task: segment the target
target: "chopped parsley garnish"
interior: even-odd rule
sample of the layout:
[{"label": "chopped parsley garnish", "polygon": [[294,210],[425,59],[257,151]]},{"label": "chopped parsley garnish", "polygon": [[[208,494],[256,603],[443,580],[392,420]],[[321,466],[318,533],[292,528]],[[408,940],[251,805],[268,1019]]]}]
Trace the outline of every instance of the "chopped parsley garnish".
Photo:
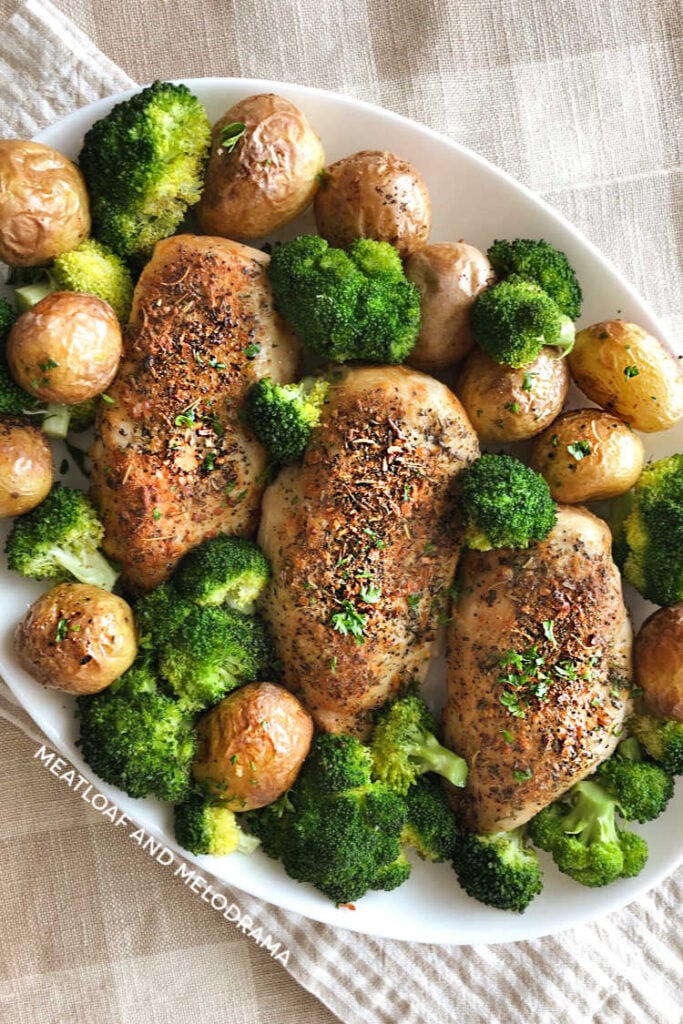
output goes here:
[{"label": "chopped parsley garnish", "polygon": [[364,631],[368,621],[368,616],[358,612],[350,601],[346,599],[343,603],[343,610],[332,615],[331,622],[332,628],[344,636],[352,635],[355,639],[357,644],[361,644],[365,642]]},{"label": "chopped parsley garnish", "polygon": [[38,365],[40,369],[44,372],[46,372],[54,368],[58,368],[60,364],[50,357],[44,362],[39,362]]},{"label": "chopped parsley garnish", "polygon": [[437,549],[437,545],[430,541],[425,544],[423,550],[423,554],[430,555],[435,553]]},{"label": "chopped parsley garnish", "polygon": [[541,623],[544,635],[553,645],[556,645],[556,639],[554,633],[554,620],[546,620]]},{"label": "chopped parsley garnish", "polygon": [[533,379],[538,375],[536,372],[525,372],[523,381],[522,386],[522,390],[527,391],[531,391]]},{"label": "chopped parsley garnish", "polygon": [[629,379],[633,378],[641,374],[638,368],[634,363],[625,367],[624,372],[625,378]]},{"label": "chopped parsley garnish", "polygon": [[512,773],[515,780],[519,782],[526,781],[532,778],[534,772],[528,767],[522,770],[514,769]]},{"label": "chopped parsley garnish", "polygon": [[221,147],[229,153],[233,152],[238,142],[242,139],[246,132],[246,125],[242,122],[231,122],[223,127],[221,131]]},{"label": "chopped parsley garnish", "polygon": [[330,671],[332,674],[336,674],[338,660],[337,656],[332,656],[330,663]]},{"label": "chopped parsley garnish", "polygon": [[514,414],[519,413],[520,407],[518,401],[513,401],[505,403],[504,408]]},{"label": "chopped parsley garnish", "polygon": [[253,359],[259,354],[260,350],[260,345],[255,343],[251,343],[243,350],[247,359]]},{"label": "chopped parsley garnish", "polygon": [[592,449],[590,443],[584,439],[567,445],[567,451],[578,461],[580,461],[591,454]]},{"label": "chopped parsley garnish", "polygon": [[375,547],[379,550],[384,549],[384,542],[375,531],[370,528],[365,527],[362,531],[366,534],[373,540]]},{"label": "chopped parsley garnish", "polygon": [[175,425],[180,427],[191,428],[195,425],[196,417],[196,403],[194,403],[188,407],[180,414],[175,419]]},{"label": "chopped parsley garnish", "polygon": [[105,393],[101,393],[100,397],[106,404],[113,405],[115,404],[115,400],[112,397]]},{"label": "chopped parsley garnish", "polygon": [[505,729],[500,731],[500,733],[507,744],[512,744],[514,741],[514,735],[509,731]]},{"label": "chopped parsley garnish", "polygon": [[159,509],[155,508],[153,512],[153,519],[158,522],[162,517],[162,513]]},{"label": "chopped parsley garnish", "polygon": [[415,593],[407,595],[407,599],[408,607],[412,610],[416,610],[420,603],[422,598],[422,593]]},{"label": "chopped parsley garnish", "polygon": [[362,586],[359,592],[359,597],[364,603],[371,604],[377,603],[381,597],[382,592],[381,587],[370,584],[367,586]]},{"label": "chopped parsley garnish", "polygon": [[68,631],[68,620],[65,618],[61,618],[58,622],[55,637],[56,642],[60,642],[66,639]]},{"label": "chopped parsley garnish", "polygon": [[204,459],[204,465],[208,472],[214,471],[215,466],[215,462],[218,455],[214,452],[208,452]]}]

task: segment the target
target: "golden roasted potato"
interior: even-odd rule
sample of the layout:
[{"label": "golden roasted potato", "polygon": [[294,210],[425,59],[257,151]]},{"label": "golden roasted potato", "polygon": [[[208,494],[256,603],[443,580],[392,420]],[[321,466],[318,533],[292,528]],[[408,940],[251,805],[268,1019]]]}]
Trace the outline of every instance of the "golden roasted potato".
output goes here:
[{"label": "golden roasted potato", "polygon": [[132,610],[123,599],[92,585],[77,583],[62,583],[43,594],[29,608],[15,632],[15,649],[21,665],[45,686],[76,694],[96,693],[110,685],[132,665],[137,653],[137,638]]},{"label": "golden roasted potato", "polygon": [[427,241],[431,227],[431,201],[426,184],[413,164],[388,151],[361,151],[342,159],[326,168],[314,204],[318,232],[333,246],[344,248],[357,238],[370,238],[391,243],[403,258],[423,248]]},{"label": "golden roasted potato", "polygon": [[578,386],[592,401],[618,416],[640,431],[649,433],[669,428],[683,417],[683,380],[676,360],[656,338],[637,325],[619,319],[597,323],[577,333],[574,347],[568,358],[571,373]]},{"label": "golden roasted potato", "polygon": [[16,516],[29,511],[41,503],[50,491],[53,480],[53,465],[52,452],[46,436],[42,430],[19,417],[4,415],[0,417],[0,517]]},{"label": "golden roasted potato", "polygon": [[109,305],[94,295],[71,292],[55,292],[44,298],[15,321],[7,342],[7,357],[12,374],[23,389],[47,402],[73,404],[87,400],[103,392],[115,376],[122,352],[122,334],[117,316]]},{"label": "golden roasted potato", "polygon": [[534,442],[531,458],[531,466],[543,475],[547,482],[554,500],[569,504],[613,498],[626,492],[633,486],[642,471],[645,455],[643,443],[637,435],[614,414],[591,408],[565,412]]},{"label": "golden roasted potato", "polygon": [[261,237],[279,229],[298,215],[311,203],[318,185],[318,176],[324,166],[324,151],[320,140],[301,111],[287,100],[274,94],[261,94],[246,98],[229,109],[214,126],[212,132],[212,148],[207,170],[204,190],[198,208],[199,223],[204,233],[245,240]]},{"label": "golden roasted potato", "polygon": [[45,263],[57,256],[74,248],[88,236],[91,224],[88,195],[82,173],[72,162],[51,147],[36,142],[9,139],[0,141],[0,259],[13,266],[33,266]]},{"label": "golden roasted potato", "polygon": [[554,348],[544,347],[538,357],[527,367],[517,369],[497,363],[479,349],[474,349],[465,362],[456,390],[480,439],[486,441],[507,442],[523,440],[537,435],[553,422],[563,407],[570,381],[566,360],[558,358]]},{"label": "golden roasted potato", "polygon": [[645,621],[636,637],[634,651],[635,680],[642,689],[647,704],[654,713],[683,722],[683,602],[672,606],[658,610]]},{"label": "golden roasted potato", "polygon": [[458,362],[467,355],[474,343],[469,324],[470,309],[477,295],[494,281],[494,272],[486,255],[475,247],[461,241],[456,243],[438,243],[429,245],[409,256],[405,265],[406,276],[418,287],[421,297],[421,331],[416,345],[406,360],[408,364],[426,372],[444,369]]},{"label": "golden roasted potato", "polygon": [[264,806],[274,801],[292,785],[309,750],[313,732],[313,723],[310,715],[293,695],[282,687],[266,682],[254,682],[234,691],[199,719],[197,735],[198,745],[193,771],[194,778],[216,798],[234,811],[244,811]]}]

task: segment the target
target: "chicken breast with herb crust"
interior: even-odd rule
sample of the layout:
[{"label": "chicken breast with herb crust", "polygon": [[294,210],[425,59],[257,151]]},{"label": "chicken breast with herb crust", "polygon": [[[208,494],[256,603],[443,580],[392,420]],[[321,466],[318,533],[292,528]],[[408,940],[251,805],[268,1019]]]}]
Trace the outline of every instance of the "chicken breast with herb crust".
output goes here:
[{"label": "chicken breast with herb crust", "polygon": [[557,524],[544,541],[528,549],[468,551],[459,570],[460,597],[453,610],[448,639],[448,691],[445,715],[445,743],[467,759],[470,770],[464,793],[451,789],[453,801],[468,827],[480,832],[506,831],[522,824],[588,774],[612,754],[632,707],[630,695],[632,631],[623,599],[620,575],[611,558],[611,534],[605,523],[584,509],[560,506]]},{"label": "chicken breast with herb crust", "polygon": [[169,576],[181,556],[201,541],[220,532],[248,536],[256,530],[266,467],[266,453],[239,420],[239,405],[250,383],[266,375],[283,384],[297,377],[299,345],[275,313],[265,271],[269,257],[261,252],[222,238],[177,235],[159,243],[137,284],[121,367],[99,411],[92,451],[91,494],[105,526],[104,551],[121,565],[123,583],[134,590],[150,590]]},{"label": "chicken breast with herb crust", "polygon": [[444,385],[423,374],[403,367],[343,368],[332,375],[329,399],[301,465],[284,469],[266,492],[258,541],[272,564],[273,575],[261,609],[273,632],[286,686],[300,696],[322,729],[365,735],[369,712],[386,701],[403,684],[425,675],[438,625],[447,605],[447,595],[457,559],[460,533],[453,506],[454,484],[459,472],[479,455],[476,435],[458,400]]}]

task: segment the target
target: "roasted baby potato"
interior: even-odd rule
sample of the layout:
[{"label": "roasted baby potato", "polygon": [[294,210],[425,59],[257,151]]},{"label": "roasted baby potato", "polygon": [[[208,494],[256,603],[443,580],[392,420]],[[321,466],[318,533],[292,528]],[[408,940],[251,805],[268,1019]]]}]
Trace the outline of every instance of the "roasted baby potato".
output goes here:
[{"label": "roasted baby potato", "polygon": [[487,256],[473,246],[461,241],[456,243],[438,243],[430,245],[410,255],[405,264],[405,275],[418,287],[421,297],[421,331],[416,345],[406,361],[411,365],[426,372],[444,369],[458,362],[467,355],[474,343],[469,324],[470,309],[477,295],[493,282],[494,274]]},{"label": "roasted baby potato", "polygon": [[15,648],[20,664],[44,686],[78,694],[93,694],[107,687],[130,667],[137,654],[137,638],[132,610],[123,599],[92,585],[76,583],[64,583],[56,586],[40,596],[28,610],[18,626],[15,635]]},{"label": "roasted baby potato", "polygon": [[406,160],[386,151],[361,151],[338,161],[325,169],[314,205],[318,233],[332,246],[344,248],[357,238],[369,238],[388,242],[396,247],[403,259],[423,248],[427,241],[431,227],[431,202],[427,186],[416,168]]},{"label": "roasted baby potato", "polygon": [[317,188],[319,174],[324,166],[324,151],[320,140],[301,111],[288,101],[274,94],[261,94],[246,98],[229,109],[212,129],[212,148],[207,170],[204,190],[198,208],[199,222],[204,233],[245,240],[261,237],[279,229],[298,215],[310,204]]},{"label": "roasted baby potato", "polygon": [[89,234],[91,222],[88,196],[82,174],[76,166],[59,152],[43,144],[15,139],[0,140],[0,259],[13,266],[33,266],[43,264],[80,244]]},{"label": "roasted baby potato", "polygon": [[534,443],[531,459],[531,466],[545,477],[555,501],[571,504],[612,498],[627,492],[641,475],[645,456],[643,443],[637,435],[614,414],[591,408],[564,412]]},{"label": "roasted baby potato", "polygon": [[669,428],[683,417],[683,380],[676,360],[656,338],[637,325],[619,319],[597,323],[577,333],[574,347],[568,358],[571,373],[578,386],[592,401],[617,415],[638,430],[649,433]]},{"label": "roasted baby potato", "polygon": [[564,359],[558,358],[555,349],[544,347],[538,357],[526,368],[517,369],[497,363],[479,349],[475,349],[466,360],[456,390],[480,439],[485,441],[508,442],[522,440],[539,434],[555,419],[562,409],[570,383],[570,375]]},{"label": "roasted baby potato", "polygon": [[116,374],[122,351],[122,334],[117,316],[109,305],[94,295],[71,292],[56,292],[47,296],[18,318],[12,328],[7,343],[7,357],[12,374],[23,389],[47,402],[73,404],[92,398],[104,391]]},{"label": "roasted baby potato", "polygon": [[246,685],[234,691],[199,719],[197,737],[197,754],[193,769],[194,778],[214,797],[234,811],[244,811],[264,806],[274,801],[292,785],[308,752],[313,734],[312,718],[298,700],[284,688],[268,682],[258,682]]},{"label": "roasted baby potato", "polygon": [[50,491],[53,480],[53,462],[51,449],[46,436],[39,428],[18,417],[0,416],[0,518],[24,514],[40,504]]},{"label": "roasted baby potato", "polygon": [[634,651],[635,682],[642,688],[647,705],[654,713],[683,722],[683,602],[668,607],[659,609],[645,621],[636,637]]}]

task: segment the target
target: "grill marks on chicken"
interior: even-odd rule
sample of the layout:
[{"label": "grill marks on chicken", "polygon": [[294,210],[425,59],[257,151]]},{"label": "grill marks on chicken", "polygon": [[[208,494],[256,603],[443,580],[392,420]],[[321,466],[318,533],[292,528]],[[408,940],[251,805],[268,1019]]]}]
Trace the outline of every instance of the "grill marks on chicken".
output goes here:
[{"label": "grill marks on chicken", "polygon": [[516,828],[590,772],[613,752],[630,709],[631,629],[623,599],[619,574],[611,558],[611,536],[605,524],[582,508],[560,508],[557,525],[545,541],[531,549],[466,553],[461,566],[462,597],[455,608],[449,632],[447,707],[445,713],[446,743],[468,760],[470,773],[465,794],[452,796],[469,828],[487,832]]},{"label": "grill marks on chicken", "polygon": [[341,370],[332,381],[330,398],[301,467],[286,469],[266,492],[259,540],[274,569],[262,610],[273,631],[286,685],[300,695],[322,729],[365,733],[369,711],[386,701],[405,682],[424,675],[457,557],[460,536],[453,515],[453,483],[459,471],[478,454],[477,439],[458,401],[443,385],[417,372],[397,367],[371,367]]},{"label": "grill marks on chicken", "polygon": [[148,590],[169,576],[183,552],[219,532],[248,535],[256,529],[266,466],[266,454],[239,421],[239,406],[247,388],[254,380],[267,375],[283,383],[295,379],[299,347],[274,312],[264,270],[269,258],[262,253],[221,238],[176,236],[158,244],[136,287],[131,324],[126,333],[124,359],[99,416],[91,456],[94,465],[91,492],[105,525],[104,551],[122,565],[124,582],[133,589]]}]

